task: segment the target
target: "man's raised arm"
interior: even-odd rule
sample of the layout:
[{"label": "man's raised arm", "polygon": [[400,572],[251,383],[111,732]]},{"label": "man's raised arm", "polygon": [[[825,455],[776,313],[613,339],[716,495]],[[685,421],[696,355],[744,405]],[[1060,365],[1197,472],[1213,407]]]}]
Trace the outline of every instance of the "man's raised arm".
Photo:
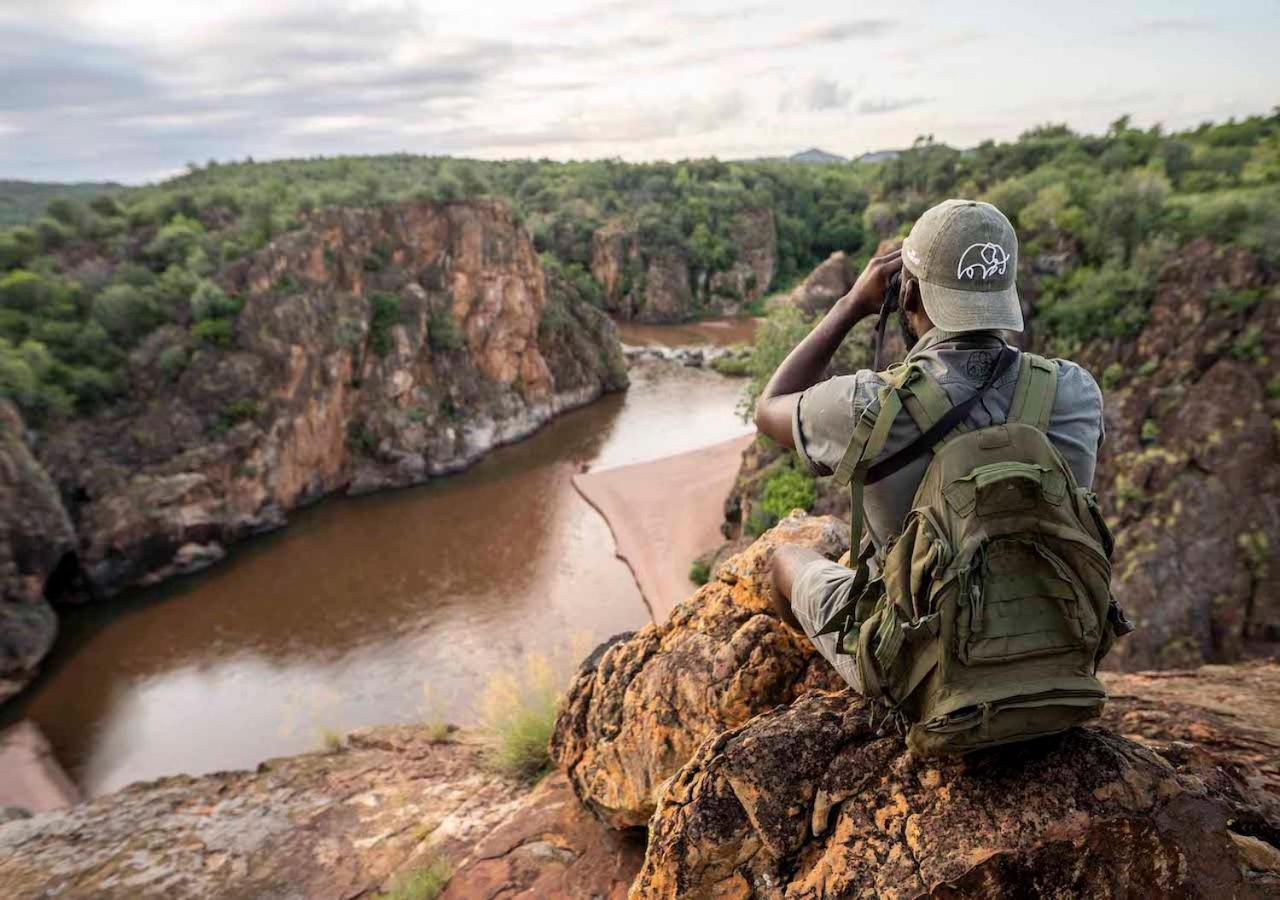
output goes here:
[{"label": "man's raised arm", "polygon": [[758,430],[784,447],[793,448],[792,422],[801,393],[821,379],[829,362],[842,341],[855,324],[879,310],[889,277],[903,266],[899,249],[884,256],[872,259],[847,294],[840,298],[824,318],[787,356],[768,382],[756,404],[755,421]]}]

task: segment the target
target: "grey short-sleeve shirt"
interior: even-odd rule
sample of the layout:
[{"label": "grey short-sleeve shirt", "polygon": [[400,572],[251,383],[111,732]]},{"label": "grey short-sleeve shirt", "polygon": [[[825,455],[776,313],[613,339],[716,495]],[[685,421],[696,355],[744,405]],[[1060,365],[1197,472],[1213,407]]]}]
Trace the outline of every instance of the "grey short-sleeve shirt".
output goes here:
[{"label": "grey short-sleeve shirt", "polygon": [[[884,380],[874,371],[862,370],[852,375],[831,378],[803,392],[793,420],[793,436],[799,454],[814,475],[830,475],[841,460],[864,409],[877,407]],[[1102,395],[1090,372],[1072,362],[1059,359],[1056,397],[1047,435],[1070,466],[1080,486],[1092,486],[1097,453],[1104,437]],[[1002,344],[1001,337],[989,332],[954,334],[936,328],[925,334],[907,356],[922,363],[955,404],[967,398],[986,378]],[[867,532],[878,548],[901,527],[930,458],[927,454],[865,490],[864,505]],[[966,420],[974,429],[1001,423],[1007,419],[1017,378],[1017,367],[1010,367],[984,396]],[[909,443],[921,433],[909,415],[897,416],[882,456],[887,456]]]}]

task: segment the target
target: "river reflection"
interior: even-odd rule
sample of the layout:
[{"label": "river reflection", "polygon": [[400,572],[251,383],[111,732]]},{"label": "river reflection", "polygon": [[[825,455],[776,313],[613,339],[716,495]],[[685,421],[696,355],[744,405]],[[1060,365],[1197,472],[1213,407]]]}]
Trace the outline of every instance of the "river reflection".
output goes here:
[{"label": "river reflection", "polygon": [[355,499],[332,499],[294,516],[287,529],[235,549],[229,561],[205,573],[89,608],[64,610],[60,642],[35,685],[6,711],[6,719],[27,716],[38,723],[75,779],[91,796],[162,774],[246,767],[268,757],[319,748],[323,732],[438,716],[466,723],[488,672],[519,663],[527,653],[555,654],[646,623],[648,615],[629,571],[616,559],[607,525],[575,492],[569,479],[582,466],[603,467],[653,459],[731,438],[748,430],[734,411],[741,384],[707,372],[654,363],[633,371],[633,388],[562,417],[524,443],[497,451],[465,473],[408,490]]}]

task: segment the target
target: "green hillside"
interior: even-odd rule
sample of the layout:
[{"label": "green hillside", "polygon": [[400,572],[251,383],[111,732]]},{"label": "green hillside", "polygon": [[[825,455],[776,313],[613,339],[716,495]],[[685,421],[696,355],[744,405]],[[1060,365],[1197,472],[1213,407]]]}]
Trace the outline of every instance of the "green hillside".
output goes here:
[{"label": "green hillside", "polygon": [[101,194],[119,191],[122,186],[114,183],[104,182],[60,183],[32,182],[15,180],[0,180],[0,227],[29,224],[44,215],[50,202],[60,199],[84,203]]},{"label": "green hillside", "polygon": [[646,244],[676,248],[690,261],[691,278],[725,269],[734,262],[733,217],[742,210],[768,207],[777,223],[778,263],[775,286],[785,286],[837,248],[864,259],[884,237],[900,234],[926,208],[946,196],[985,197],[1000,206],[1018,226],[1025,258],[1058,253],[1073,260],[1069,270],[1041,279],[1040,324],[1064,342],[1130,334],[1141,324],[1160,260],[1193,237],[1246,246],[1280,265],[1280,116],[1280,112],[1175,133],[1135,129],[1123,118],[1102,135],[1080,135],[1063,126],[1042,126],[1009,143],[988,142],[965,152],[923,138],[898,157],[878,163],[794,165],[784,161],[659,163],[515,161],[491,162],[406,155],[213,164],[157,185],[97,195],[85,203],[60,197],[32,224],[0,231],[0,390],[15,398],[31,422],[89,411],[127,391],[123,362],[128,351],[162,323],[188,326],[216,352],[229,342],[239,303],[217,286],[219,269],[299,225],[311,210],[332,206],[365,206],[413,198],[446,200],[485,195],[505,198],[525,221],[545,262],[567,276],[589,302],[601,293],[589,271],[592,233],[606,222],[623,218]]}]

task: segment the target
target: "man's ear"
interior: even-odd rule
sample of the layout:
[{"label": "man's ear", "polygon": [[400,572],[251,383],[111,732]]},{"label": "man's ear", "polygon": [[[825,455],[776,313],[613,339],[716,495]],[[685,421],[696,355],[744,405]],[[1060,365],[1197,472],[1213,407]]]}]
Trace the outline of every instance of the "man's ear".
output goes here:
[{"label": "man's ear", "polygon": [[905,311],[913,315],[918,315],[923,311],[922,300],[918,281],[915,277],[903,278],[899,302],[900,307]]}]

